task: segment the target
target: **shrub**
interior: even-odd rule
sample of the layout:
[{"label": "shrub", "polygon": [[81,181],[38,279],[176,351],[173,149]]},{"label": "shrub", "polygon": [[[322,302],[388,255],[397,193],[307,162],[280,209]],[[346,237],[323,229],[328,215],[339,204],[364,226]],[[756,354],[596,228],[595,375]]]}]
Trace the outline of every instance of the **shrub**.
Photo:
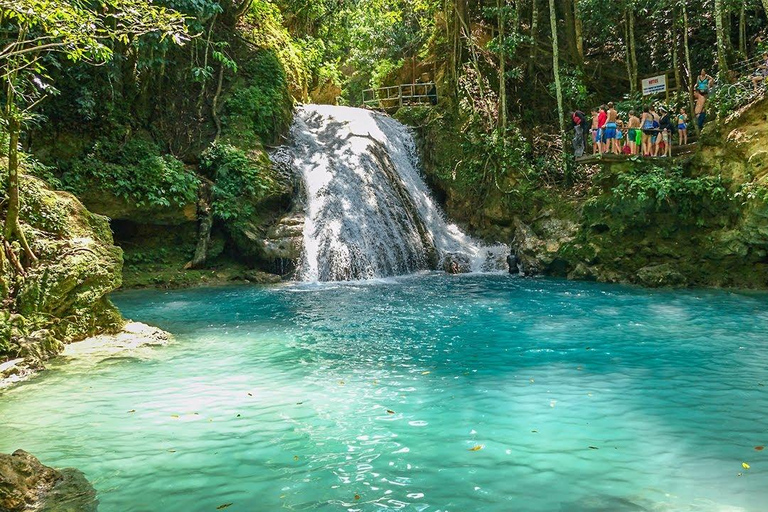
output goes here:
[{"label": "shrub", "polygon": [[256,203],[271,192],[278,188],[271,174],[271,164],[263,152],[256,155],[247,153],[229,144],[213,143],[201,156],[201,170],[213,178],[214,183],[212,191],[213,201],[213,214],[221,220],[235,222],[252,216],[256,211]]},{"label": "shrub", "polygon": [[93,188],[104,190],[124,199],[135,202],[137,206],[179,206],[196,200],[199,182],[196,176],[185,168],[183,163],[170,154],[163,155],[155,143],[134,137],[123,145],[111,140],[101,139],[94,144],[90,152],[85,157],[75,160],[70,169],[63,174],[62,186],[76,194],[82,194]]}]

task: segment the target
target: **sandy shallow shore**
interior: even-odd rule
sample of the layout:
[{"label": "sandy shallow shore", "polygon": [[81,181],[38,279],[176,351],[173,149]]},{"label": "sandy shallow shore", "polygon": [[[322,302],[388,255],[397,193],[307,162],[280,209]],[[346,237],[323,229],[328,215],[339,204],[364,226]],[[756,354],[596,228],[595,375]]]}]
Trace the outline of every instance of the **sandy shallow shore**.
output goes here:
[{"label": "sandy shallow shore", "polygon": [[[172,338],[170,334],[158,328],[138,322],[128,322],[119,333],[115,334],[95,336],[84,340],[66,345],[61,354],[47,363],[71,360],[99,360],[109,357],[129,354],[135,357],[149,357],[153,347],[169,343]],[[0,390],[4,389],[29,379],[46,369],[42,366],[31,364],[23,358],[18,358],[0,364]]]}]

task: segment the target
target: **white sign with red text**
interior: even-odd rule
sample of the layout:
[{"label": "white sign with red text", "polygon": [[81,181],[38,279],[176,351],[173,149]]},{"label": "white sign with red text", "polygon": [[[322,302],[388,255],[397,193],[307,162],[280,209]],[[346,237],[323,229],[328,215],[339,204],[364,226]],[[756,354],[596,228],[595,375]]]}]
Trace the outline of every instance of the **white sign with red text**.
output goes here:
[{"label": "white sign with red text", "polygon": [[643,96],[645,96],[665,92],[667,89],[667,84],[666,75],[660,75],[656,76],[642,79],[642,92]]}]

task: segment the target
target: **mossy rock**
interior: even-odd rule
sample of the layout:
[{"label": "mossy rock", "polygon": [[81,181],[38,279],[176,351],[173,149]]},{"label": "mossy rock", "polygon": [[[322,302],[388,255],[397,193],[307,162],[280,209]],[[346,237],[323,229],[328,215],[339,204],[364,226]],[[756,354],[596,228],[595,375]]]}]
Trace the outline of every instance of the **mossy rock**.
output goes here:
[{"label": "mossy rock", "polygon": [[[123,251],[114,245],[108,219],[90,212],[71,194],[49,189],[44,182],[34,177],[22,176],[21,193],[23,204],[21,215],[22,227],[39,261],[28,269],[25,276],[17,280],[13,304],[14,326],[0,325],[0,330],[7,330],[12,341],[3,349],[18,352],[34,353],[41,358],[52,355],[60,349],[61,344],[106,331],[118,330],[124,323],[118,311],[107,298],[107,294],[119,287],[122,281]],[[10,317],[3,324],[10,325]]]}]

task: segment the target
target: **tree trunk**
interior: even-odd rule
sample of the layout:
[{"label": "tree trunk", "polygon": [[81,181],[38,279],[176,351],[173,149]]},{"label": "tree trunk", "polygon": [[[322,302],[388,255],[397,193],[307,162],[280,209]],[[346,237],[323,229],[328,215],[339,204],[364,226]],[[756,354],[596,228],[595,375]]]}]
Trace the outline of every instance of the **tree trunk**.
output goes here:
[{"label": "tree trunk", "polygon": [[581,16],[579,8],[579,0],[573,0],[574,14],[574,20],[576,43],[577,52],[580,63],[583,63],[585,59],[584,52],[583,27]]},{"label": "tree trunk", "polygon": [[724,26],[723,25],[723,0],[714,0],[715,10],[716,37],[717,41],[717,56],[719,69],[718,71],[718,75],[723,78],[727,78],[728,69]]},{"label": "tree trunk", "polygon": [[549,0],[550,21],[552,36],[553,70],[558,108],[558,117],[560,133],[563,148],[563,156],[566,163],[566,181],[570,182],[570,169],[565,152],[566,145],[565,120],[563,104],[563,97],[560,79],[559,66],[559,52],[557,28],[556,9],[554,0]]},{"label": "tree trunk", "polygon": [[630,57],[632,74],[630,78],[631,82],[631,90],[636,92],[638,84],[638,66],[635,33],[635,20],[633,6],[630,6],[629,11],[629,35]]},{"label": "tree trunk", "polygon": [[[6,119],[9,138],[8,159],[8,174],[7,183],[8,205],[6,211],[6,216],[4,230],[4,237],[7,244],[16,238],[20,243],[30,264],[38,260],[30,248],[20,225],[19,216],[20,207],[19,188],[18,161],[18,147],[20,131],[20,122],[16,115],[8,109],[10,113]],[[13,101],[12,94],[8,99],[9,103]]]},{"label": "tree trunk", "polygon": [[197,208],[197,213],[199,222],[198,231],[198,239],[194,255],[192,261],[187,264],[185,268],[199,269],[203,266],[207,258],[207,253],[210,242],[210,237],[213,221],[210,205],[211,199],[211,190],[210,183],[203,179],[200,184]]},{"label": "tree trunk", "polygon": [[683,23],[683,35],[684,49],[687,71],[687,79],[686,90],[689,100],[689,118],[697,133],[699,133],[698,123],[694,122],[695,118],[695,109],[693,97],[693,82],[695,74],[692,68],[692,64],[689,45],[689,27],[686,3],[682,1]]},{"label": "tree trunk", "polygon": [[506,6],[506,0],[497,0],[497,10],[499,37],[499,58],[500,62],[499,67],[499,126],[503,135],[506,131],[507,117],[506,90],[506,55],[504,46],[505,40],[505,14],[504,9]]},{"label": "tree trunk", "polygon": [[672,39],[671,43],[672,45],[672,61],[675,80],[675,86],[679,92],[682,87],[682,82],[680,70],[679,56],[678,31],[678,26],[677,9],[673,7],[673,12],[671,29]]},{"label": "tree trunk", "polygon": [[627,74],[628,80],[630,84],[630,94],[635,93],[636,89],[636,85],[633,79],[633,74],[631,52],[631,48],[629,36],[629,9],[625,13],[624,33],[624,37],[626,56],[626,62]]},{"label": "tree trunk", "polygon": [[746,16],[745,2],[742,2],[740,6],[739,19],[739,51],[741,54],[743,59],[747,58]]},{"label": "tree trunk", "polygon": [[564,31],[567,52],[572,62],[576,62],[580,66],[580,61],[578,55],[576,39],[575,21],[573,0],[560,0],[563,10],[565,29],[565,33]]},{"label": "tree trunk", "polygon": [[768,15],[768,0],[762,0],[762,4],[764,8],[767,17]]},{"label": "tree trunk", "polygon": [[[535,72],[535,64],[537,56],[538,40],[538,21],[539,15],[538,4],[538,0],[531,0],[531,39],[532,41],[529,64],[529,78],[533,80]],[[768,2],[768,0],[764,1]]]}]

